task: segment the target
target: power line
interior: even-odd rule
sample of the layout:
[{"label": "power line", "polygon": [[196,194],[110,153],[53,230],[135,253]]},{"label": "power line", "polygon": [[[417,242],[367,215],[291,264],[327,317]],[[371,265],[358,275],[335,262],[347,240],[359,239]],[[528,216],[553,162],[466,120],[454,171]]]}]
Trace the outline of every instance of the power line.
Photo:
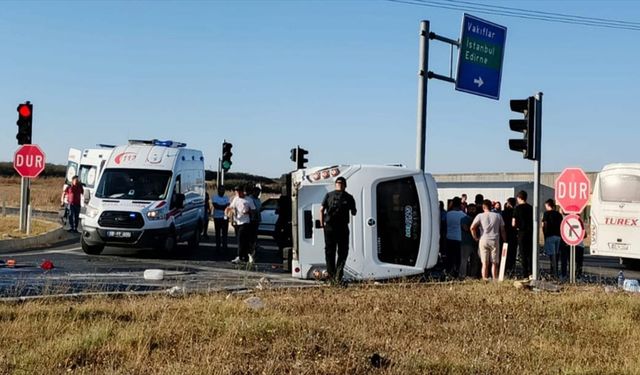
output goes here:
[{"label": "power line", "polygon": [[[468,2],[475,5],[471,6],[458,5],[453,3],[445,3],[427,0],[386,0],[395,3],[453,10],[468,11],[472,10],[482,14],[498,15],[516,18],[536,20],[555,23],[560,23],[584,26],[636,31],[640,31],[640,23],[634,23],[625,21],[609,20],[604,21],[594,18],[575,16],[576,18],[567,15],[553,16],[537,15],[533,10],[530,14],[525,11],[519,11],[503,10],[486,8],[486,6]],[[621,24],[616,22],[624,22],[629,24]]]},{"label": "power line", "polygon": [[601,18],[593,17],[589,17],[574,15],[552,12],[539,11],[535,10],[529,10],[521,8],[507,7],[503,6],[482,4],[466,1],[460,0],[444,0],[453,3],[458,3],[479,6],[489,8],[493,7],[494,8],[516,11],[527,13],[533,13],[543,15],[548,15],[556,17],[585,20],[596,21],[596,22],[601,21],[607,23],[617,23],[625,25],[635,26],[640,27],[640,22],[635,22],[620,20]]}]

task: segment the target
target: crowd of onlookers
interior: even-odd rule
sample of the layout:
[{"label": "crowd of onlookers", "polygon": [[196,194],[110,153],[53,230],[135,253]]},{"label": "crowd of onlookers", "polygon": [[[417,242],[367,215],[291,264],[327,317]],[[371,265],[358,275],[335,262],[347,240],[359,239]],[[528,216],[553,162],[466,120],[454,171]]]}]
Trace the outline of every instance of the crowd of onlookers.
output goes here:
[{"label": "crowd of onlookers", "polygon": [[[450,276],[461,278],[498,278],[501,259],[504,254],[505,277],[529,277],[532,273],[533,239],[533,208],[527,201],[527,192],[521,191],[513,198],[509,198],[503,203],[487,199],[481,194],[476,195],[473,203],[468,202],[467,194],[449,200],[445,211],[444,203],[440,200],[440,264]],[[561,239],[560,228],[563,216],[557,209],[554,201],[550,199],[545,202],[545,210],[541,222],[544,239],[544,253],[550,260],[549,275],[566,280],[570,251],[570,247]],[[577,276],[581,275],[584,247],[582,243],[576,249]]]}]

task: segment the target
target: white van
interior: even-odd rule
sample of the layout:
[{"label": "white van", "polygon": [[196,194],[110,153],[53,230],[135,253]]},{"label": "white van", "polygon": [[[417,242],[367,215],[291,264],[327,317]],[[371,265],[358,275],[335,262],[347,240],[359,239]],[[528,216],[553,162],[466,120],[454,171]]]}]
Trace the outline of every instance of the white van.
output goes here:
[{"label": "white van", "polygon": [[606,165],[596,179],[591,200],[590,221],[591,237],[590,254],[598,256],[611,256],[618,257],[622,260],[629,259],[640,259],[640,163],[618,163]]},{"label": "white van", "polygon": [[98,145],[102,148],[80,150],[73,148],[69,148],[68,160],[65,181],[66,186],[71,185],[71,180],[76,174],[79,178],[79,182],[83,184],[84,190],[90,194],[94,192],[99,176],[103,169],[115,146],[105,145]]},{"label": "white van", "polygon": [[204,159],[201,151],[186,149],[185,144],[169,141],[143,141],[131,140],[128,145],[119,146],[114,149],[101,174],[95,192],[89,199],[85,193],[86,210],[82,220],[81,246],[87,254],[99,254],[105,246],[130,247],[144,248],[151,247],[170,252],[175,250],[178,242],[188,241],[190,249],[198,246],[205,218],[205,182]]},{"label": "white van", "polygon": [[356,200],[357,214],[351,217],[349,253],[344,277],[354,280],[383,279],[423,274],[427,268],[435,266],[438,256],[440,222],[436,183],[432,176],[421,171],[394,166],[345,165],[298,170],[292,173],[291,180],[293,246],[291,252],[291,271],[294,278],[313,279],[326,270],[323,229],[319,225],[320,205],[326,193],[335,190],[335,179],[340,176],[347,179],[347,190]]}]

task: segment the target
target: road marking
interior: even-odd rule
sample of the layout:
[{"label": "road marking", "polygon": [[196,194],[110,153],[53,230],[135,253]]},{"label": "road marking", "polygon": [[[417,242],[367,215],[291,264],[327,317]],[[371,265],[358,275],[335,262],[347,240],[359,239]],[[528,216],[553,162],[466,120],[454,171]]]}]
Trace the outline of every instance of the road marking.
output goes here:
[{"label": "road marking", "polygon": [[78,247],[76,248],[55,250],[57,249],[38,251],[27,251],[16,253],[14,253],[0,254],[0,257],[6,258],[7,257],[31,256],[38,255],[52,254],[61,253],[69,253],[80,250],[82,248]]}]

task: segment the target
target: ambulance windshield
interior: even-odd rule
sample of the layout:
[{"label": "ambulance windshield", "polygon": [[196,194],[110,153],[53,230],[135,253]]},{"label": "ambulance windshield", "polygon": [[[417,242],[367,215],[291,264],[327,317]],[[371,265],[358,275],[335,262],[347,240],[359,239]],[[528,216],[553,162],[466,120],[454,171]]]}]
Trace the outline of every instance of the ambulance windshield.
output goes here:
[{"label": "ambulance windshield", "polygon": [[99,183],[95,196],[99,198],[125,199],[136,200],[161,200],[166,198],[167,194],[168,186],[171,180],[172,173],[169,171],[137,169],[105,169]]}]

